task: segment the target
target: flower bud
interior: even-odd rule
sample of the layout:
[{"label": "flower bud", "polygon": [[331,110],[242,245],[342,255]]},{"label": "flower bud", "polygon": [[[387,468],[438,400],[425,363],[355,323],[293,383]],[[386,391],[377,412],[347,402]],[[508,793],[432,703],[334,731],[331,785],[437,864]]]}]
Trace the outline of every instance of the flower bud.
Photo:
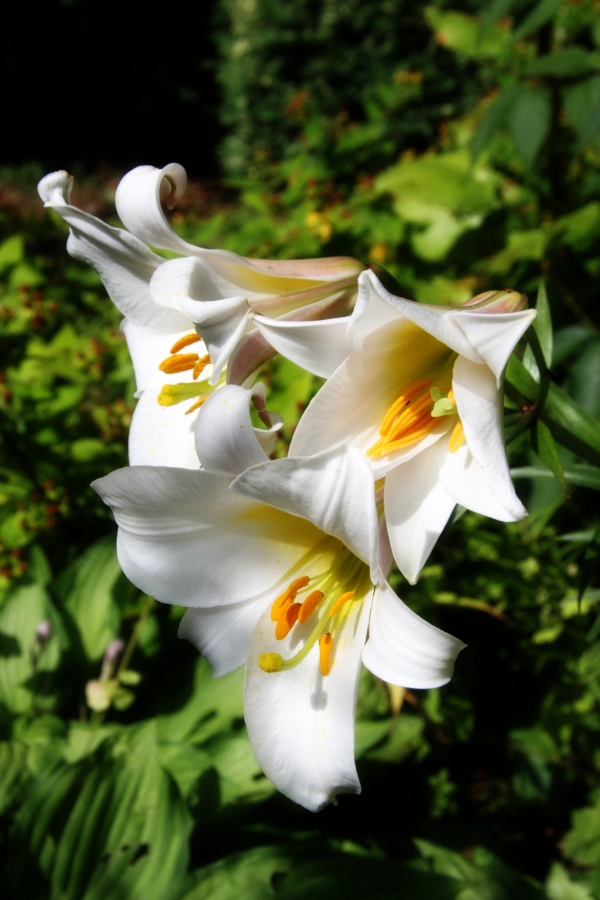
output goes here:
[{"label": "flower bud", "polygon": [[508,289],[494,291],[489,291],[479,294],[472,298],[461,304],[461,308],[467,308],[471,311],[481,311],[487,313],[507,313],[519,311],[525,308],[528,300],[527,296],[518,292]]},{"label": "flower bud", "polygon": [[125,643],[123,639],[118,638],[111,641],[108,645],[105,652],[103,660],[100,678],[101,681],[107,681],[112,678],[116,663],[123,652],[125,648]]},{"label": "flower bud", "polygon": [[43,620],[36,626],[36,637],[38,642],[41,647],[43,647],[50,637],[52,633],[52,627],[51,623],[47,620]]}]

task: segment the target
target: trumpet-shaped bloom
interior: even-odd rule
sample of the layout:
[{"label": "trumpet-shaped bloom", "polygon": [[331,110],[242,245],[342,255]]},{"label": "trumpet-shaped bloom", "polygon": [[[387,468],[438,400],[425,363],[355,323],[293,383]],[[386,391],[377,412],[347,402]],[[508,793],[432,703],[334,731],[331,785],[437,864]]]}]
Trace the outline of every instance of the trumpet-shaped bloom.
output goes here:
[{"label": "trumpet-shaped bloom", "polygon": [[119,525],[118,552],[122,568],[133,582],[162,601],[189,606],[180,626],[180,635],[190,640],[209,661],[217,677],[246,662],[245,715],[252,747],[265,773],[282,792],[308,809],[319,810],[339,793],[361,791],[354,762],[354,717],[360,661],[385,681],[412,687],[432,687],[447,683],[462,643],[422,620],[394,595],[382,572],[372,471],[357,449],[337,448],[308,458],[267,461],[249,422],[247,391],[234,385],[212,394],[199,415],[197,434],[201,442],[215,429],[212,447],[203,446],[209,470],[194,471],[159,467],[137,467],[116,471],[93,485],[112,510]]},{"label": "trumpet-shaped bloom", "polygon": [[111,299],[125,317],[122,324],[135,371],[138,401],[131,426],[129,441],[129,456],[131,464],[167,465],[196,468],[200,465],[194,448],[194,427],[199,405],[212,389],[207,380],[212,373],[207,348],[197,333],[191,320],[180,312],[157,306],[151,298],[149,287],[152,275],[165,262],[140,240],[125,230],[112,227],[72,205],[69,198],[74,180],[65,170],[46,175],[37,188],[45,206],[54,209],[66,222],[70,229],[67,248],[70,255],[92,266],[98,272]]},{"label": "trumpet-shaped bloom", "polygon": [[352,309],[356,296],[358,275],[364,267],[358,261],[346,257],[286,261],[247,259],[229,251],[204,249],[186,242],[171,229],[161,207],[161,190],[168,192],[167,205],[172,208],[184,193],[187,181],[185,170],[179,164],[171,164],[161,169],[150,166],[139,166],[125,176],[117,189],[116,200],[118,214],[130,233],[149,245],[181,254],[182,258],[168,261],[152,276],[150,288],[153,299],[163,308],[180,312],[193,321],[205,340],[213,366],[211,383],[215,384],[241,339],[254,334],[254,340],[244,342],[244,352],[236,356],[237,364],[228,378],[240,384],[266,358],[273,353],[265,340],[255,333],[251,320],[253,311],[271,318],[298,321],[311,320],[345,314]]},{"label": "trumpet-shaped bloom", "polygon": [[[502,521],[514,521],[527,515],[513,488],[504,449],[501,383],[506,362],[515,345],[535,316],[535,311],[521,309],[526,299],[512,291],[490,292],[456,309],[421,304],[393,296],[371,272],[361,275],[357,307],[348,322],[348,356],[313,399],[296,430],[290,450],[291,456],[301,456],[343,443],[360,449],[369,461],[377,478],[385,477],[384,500],[387,525],[392,549],[399,568],[412,584],[415,580],[456,504]],[[312,350],[306,342],[298,354],[288,348],[288,355],[306,357]]]}]

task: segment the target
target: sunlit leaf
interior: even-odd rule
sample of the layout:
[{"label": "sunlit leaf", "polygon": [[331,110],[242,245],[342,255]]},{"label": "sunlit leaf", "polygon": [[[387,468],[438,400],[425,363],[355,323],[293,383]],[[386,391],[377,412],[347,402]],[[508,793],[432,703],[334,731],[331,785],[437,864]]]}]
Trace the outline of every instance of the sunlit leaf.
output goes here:
[{"label": "sunlit leaf", "polygon": [[519,153],[528,167],[532,164],[543,144],[549,131],[551,115],[551,101],[546,88],[523,85],[513,102],[510,110],[509,125],[510,132]]}]

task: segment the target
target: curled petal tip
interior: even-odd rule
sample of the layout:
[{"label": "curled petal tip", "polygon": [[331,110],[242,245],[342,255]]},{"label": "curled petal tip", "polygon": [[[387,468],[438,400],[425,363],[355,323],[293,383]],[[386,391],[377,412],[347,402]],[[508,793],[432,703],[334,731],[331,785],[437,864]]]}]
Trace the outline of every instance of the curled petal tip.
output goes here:
[{"label": "curled petal tip", "polygon": [[73,177],[65,169],[50,173],[42,178],[38,185],[38,192],[45,205],[58,204],[64,205],[70,203],[70,194],[74,181]]}]

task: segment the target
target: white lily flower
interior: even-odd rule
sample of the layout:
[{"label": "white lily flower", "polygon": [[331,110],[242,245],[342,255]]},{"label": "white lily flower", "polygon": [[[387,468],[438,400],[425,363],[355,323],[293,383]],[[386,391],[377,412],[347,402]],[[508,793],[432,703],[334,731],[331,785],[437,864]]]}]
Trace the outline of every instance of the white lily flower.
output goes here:
[{"label": "white lily flower", "polygon": [[52,208],[66,221],[70,230],[67,246],[70,255],[92,266],[98,272],[111,299],[125,317],[121,326],[127,341],[135,372],[138,401],[134,414],[129,437],[129,458],[132,465],[154,464],[197,468],[199,464],[194,445],[194,426],[199,406],[213,389],[206,381],[213,374],[207,349],[191,320],[180,312],[157,306],[151,298],[149,286],[153,273],[165,262],[140,240],[125,230],[112,227],[69,203],[73,179],[65,170],[46,175],[37,187],[46,207]]},{"label": "white lily flower", "polygon": [[[264,772],[281,792],[308,809],[317,811],[341,793],[361,791],[354,761],[354,719],[360,661],[385,681],[410,687],[434,687],[448,682],[462,643],[425,622],[398,599],[387,584],[379,558],[377,514],[372,473],[362,454],[355,449],[337,448],[309,458],[268,461],[249,422],[249,391],[230,385],[209,398],[199,416],[197,433],[212,471],[151,467],[122,468],[92,485],[113,511],[119,526],[118,553],[123,570],[134,583],[163,602],[189,606],[179,630],[208,659],[217,677],[246,662],[245,716],[251,743]],[[205,445],[210,423],[216,430],[212,450]]]},{"label": "white lily flower", "polygon": [[117,187],[116,200],[118,214],[128,230],[146,244],[181,254],[181,258],[165,262],[152,277],[150,288],[153,299],[163,308],[178,311],[191,319],[205,340],[213,366],[211,384],[216,383],[229,359],[243,337],[254,336],[250,344],[252,359],[248,361],[248,346],[237,358],[237,364],[229,371],[228,380],[241,384],[273,351],[266,341],[254,332],[251,314],[258,313],[270,318],[301,322],[339,315],[351,311],[356,297],[358,276],[364,266],[354,259],[344,257],[284,261],[248,259],[226,250],[201,248],[186,242],[173,231],[161,208],[161,191],[167,191],[166,204],[172,209],[186,190],[187,178],[184,167],[173,163],[161,169],[150,166],[140,166],[129,172]]},{"label": "white lily flower", "polygon": [[[376,478],[385,476],[384,507],[391,545],[397,564],[409,582],[414,583],[456,504],[502,521],[517,521],[528,514],[515,493],[508,469],[503,440],[502,377],[510,353],[537,313],[522,309],[526,299],[512,291],[488,292],[458,308],[433,306],[399,298],[389,293],[371,271],[359,277],[359,295],[354,313],[348,320],[348,339],[353,349],[312,401],[296,429],[289,455],[301,456],[343,443],[360,449],[369,460]],[[319,349],[306,341],[301,348],[287,347],[290,358],[305,358]]]}]

